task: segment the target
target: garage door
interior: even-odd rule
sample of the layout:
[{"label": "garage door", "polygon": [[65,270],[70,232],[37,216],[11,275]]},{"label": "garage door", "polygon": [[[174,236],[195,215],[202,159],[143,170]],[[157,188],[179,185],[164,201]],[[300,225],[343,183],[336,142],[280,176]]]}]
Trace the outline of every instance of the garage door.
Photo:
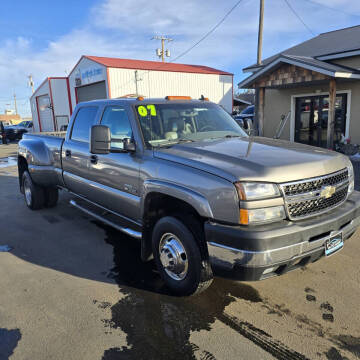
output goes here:
[{"label": "garage door", "polygon": [[39,112],[41,127],[41,131],[54,131],[54,125],[53,120],[52,111],[50,107],[50,99],[49,95],[42,95],[37,98],[38,104]]},{"label": "garage door", "polygon": [[107,98],[105,81],[103,81],[96,83],[76,88],[78,102],[82,102],[87,101],[98,99],[105,99]]}]

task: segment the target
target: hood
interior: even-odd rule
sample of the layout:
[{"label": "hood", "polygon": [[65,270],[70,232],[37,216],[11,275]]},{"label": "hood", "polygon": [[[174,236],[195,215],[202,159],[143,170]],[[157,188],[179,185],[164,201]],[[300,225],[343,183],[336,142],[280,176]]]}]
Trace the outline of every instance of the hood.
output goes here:
[{"label": "hood", "polygon": [[232,181],[261,181],[279,183],[304,179],[328,174],[345,168],[349,161],[344,155],[333,151],[292,142],[259,137],[250,137],[248,138],[237,138],[210,140],[174,145],[169,148],[161,148],[154,151],[155,157],[193,167],[216,175]]}]

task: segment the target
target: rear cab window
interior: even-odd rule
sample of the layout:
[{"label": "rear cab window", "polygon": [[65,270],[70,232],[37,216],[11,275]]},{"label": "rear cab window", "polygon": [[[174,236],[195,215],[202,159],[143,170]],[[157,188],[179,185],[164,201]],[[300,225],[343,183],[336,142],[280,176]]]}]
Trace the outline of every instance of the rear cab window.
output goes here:
[{"label": "rear cab window", "polygon": [[86,106],[80,108],[75,117],[70,139],[75,141],[84,142],[89,142],[90,132],[91,125],[95,125],[98,108],[97,106]]}]

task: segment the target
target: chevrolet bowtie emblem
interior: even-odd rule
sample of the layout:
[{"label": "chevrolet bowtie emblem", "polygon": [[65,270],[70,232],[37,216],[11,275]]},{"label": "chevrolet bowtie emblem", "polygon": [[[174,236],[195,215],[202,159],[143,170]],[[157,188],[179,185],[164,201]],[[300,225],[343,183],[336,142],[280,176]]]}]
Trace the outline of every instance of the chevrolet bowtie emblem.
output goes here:
[{"label": "chevrolet bowtie emblem", "polygon": [[325,198],[325,199],[329,198],[335,193],[336,189],[336,187],[334,186],[323,186],[320,193],[320,197]]}]

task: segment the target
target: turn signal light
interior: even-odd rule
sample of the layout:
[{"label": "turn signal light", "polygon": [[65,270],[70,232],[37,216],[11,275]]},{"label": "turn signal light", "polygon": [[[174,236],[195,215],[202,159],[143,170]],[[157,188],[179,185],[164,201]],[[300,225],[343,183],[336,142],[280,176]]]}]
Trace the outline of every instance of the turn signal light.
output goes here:
[{"label": "turn signal light", "polygon": [[144,97],[142,96],[138,96],[137,99],[139,101],[143,101],[144,99]]},{"label": "turn signal light", "polygon": [[165,99],[168,100],[191,100],[193,99],[189,96],[166,96]]},{"label": "turn signal light", "polygon": [[240,209],[240,224],[243,225],[248,225],[249,223],[249,217],[248,210],[246,209]]}]

